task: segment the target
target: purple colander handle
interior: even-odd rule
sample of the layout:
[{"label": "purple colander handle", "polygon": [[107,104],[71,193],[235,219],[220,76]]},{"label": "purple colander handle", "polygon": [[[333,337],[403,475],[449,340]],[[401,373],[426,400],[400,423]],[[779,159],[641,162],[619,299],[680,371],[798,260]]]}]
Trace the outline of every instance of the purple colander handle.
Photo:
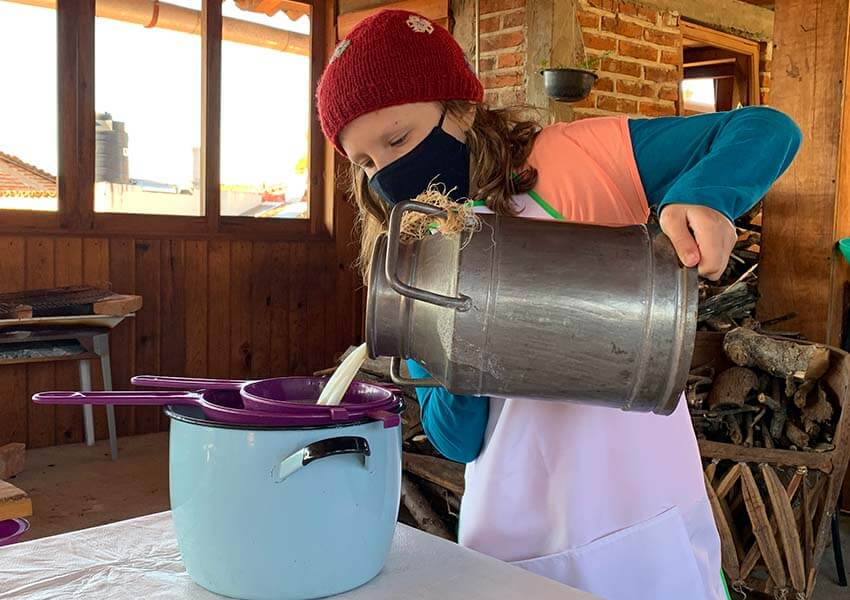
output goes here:
[{"label": "purple colander handle", "polygon": [[167,388],[193,391],[202,389],[211,390],[240,390],[244,384],[251,382],[244,380],[212,379],[180,377],[149,375],[138,375],[131,378],[131,384],[146,387]]},{"label": "purple colander handle", "polygon": [[50,391],[33,394],[32,401],[37,404],[80,405],[86,404],[101,405],[152,405],[156,406],[169,405],[198,405],[202,399],[199,394],[187,391],[168,392],[162,391],[149,392],[121,391],[93,391],[89,392]]}]

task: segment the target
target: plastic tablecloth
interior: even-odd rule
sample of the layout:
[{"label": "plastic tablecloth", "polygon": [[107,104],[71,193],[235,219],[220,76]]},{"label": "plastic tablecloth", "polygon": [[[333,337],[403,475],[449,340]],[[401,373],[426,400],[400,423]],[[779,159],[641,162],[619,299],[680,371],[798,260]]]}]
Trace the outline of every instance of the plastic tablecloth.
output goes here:
[{"label": "plastic tablecloth", "polygon": [[[194,584],[182,565],[169,511],[0,548],[0,600],[51,600],[86,599],[109,600],[210,600],[223,598]],[[346,600],[598,600],[597,598],[400,524],[397,528],[391,553],[381,574],[363,587],[335,597]]]}]

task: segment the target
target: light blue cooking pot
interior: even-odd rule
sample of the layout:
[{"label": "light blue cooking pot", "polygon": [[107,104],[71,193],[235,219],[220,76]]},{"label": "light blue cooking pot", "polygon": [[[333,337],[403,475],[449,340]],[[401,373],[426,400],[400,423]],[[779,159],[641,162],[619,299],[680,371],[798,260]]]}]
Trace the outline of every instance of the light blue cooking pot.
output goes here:
[{"label": "light blue cooking pot", "polygon": [[170,491],[174,525],[185,568],[196,583],[214,592],[246,600],[306,600],[345,592],[369,581],[380,572],[390,549],[398,513],[401,477],[401,427],[370,419],[327,426],[271,428],[230,425],[212,421],[194,406],[168,406],[165,412],[171,417],[170,450]]}]

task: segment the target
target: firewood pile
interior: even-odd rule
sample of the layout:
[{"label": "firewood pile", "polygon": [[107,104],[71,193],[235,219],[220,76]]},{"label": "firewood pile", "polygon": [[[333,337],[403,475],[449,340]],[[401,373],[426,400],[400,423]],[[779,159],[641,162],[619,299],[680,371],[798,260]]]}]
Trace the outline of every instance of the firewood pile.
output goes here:
[{"label": "firewood pile", "polygon": [[[738,240],[732,252],[727,269],[719,281],[715,282],[700,280],[698,323],[699,330],[727,332],[741,324],[743,320],[752,317],[758,296],[757,289],[757,269],[760,255],[761,233],[761,213],[759,209],[752,215],[745,215],[736,222]],[[792,315],[773,320],[773,324],[792,318]]]},{"label": "firewood pile", "polygon": [[734,365],[721,371],[711,364],[698,366],[690,374],[686,394],[697,438],[751,447],[824,452],[835,450],[834,438],[838,412],[838,402],[821,380],[830,366],[830,351],[827,347],[771,337],[744,327],[727,332],[723,342],[723,353]]},{"label": "firewood pile", "polygon": [[766,596],[770,598],[804,600],[812,597],[820,562],[830,535],[830,524],[850,456],[850,415],[845,409],[850,401],[850,356],[834,348],[762,333],[751,320],[748,327],[739,327],[725,333],[698,332],[692,369],[686,394],[699,444],[708,496],[721,539],[722,565],[736,598]]},{"label": "firewood pile", "polygon": [[[376,360],[366,360],[356,378],[361,381],[394,387],[400,391],[404,400],[404,410],[402,416],[403,458],[402,500],[399,521],[445,539],[456,541],[460,500],[464,490],[464,466],[444,458],[429,442],[421,425],[419,405],[414,388],[400,387],[392,383],[389,372],[389,359],[384,358]],[[315,373],[320,376],[333,374],[335,367]],[[339,360],[343,360],[355,347],[351,347]]]}]

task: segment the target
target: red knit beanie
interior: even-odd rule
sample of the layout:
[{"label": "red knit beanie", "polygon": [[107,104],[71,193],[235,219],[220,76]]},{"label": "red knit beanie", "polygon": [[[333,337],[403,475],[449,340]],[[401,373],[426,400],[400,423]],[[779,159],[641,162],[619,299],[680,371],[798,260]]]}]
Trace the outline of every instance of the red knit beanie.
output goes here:
[{"label": "red knit beanie", "polygon": [[460,46],[446,30],[418,14],[400,10],[384,10],[361,21],[337,47],[320,80],[317,93],[318,110],[323,132],[341,154],[345,154],[339,142],[339,135],[346,125],[358,117],[382,108],[410,103],[461,100],[481,102],[483,98],[483,87],[467,61]]}]

